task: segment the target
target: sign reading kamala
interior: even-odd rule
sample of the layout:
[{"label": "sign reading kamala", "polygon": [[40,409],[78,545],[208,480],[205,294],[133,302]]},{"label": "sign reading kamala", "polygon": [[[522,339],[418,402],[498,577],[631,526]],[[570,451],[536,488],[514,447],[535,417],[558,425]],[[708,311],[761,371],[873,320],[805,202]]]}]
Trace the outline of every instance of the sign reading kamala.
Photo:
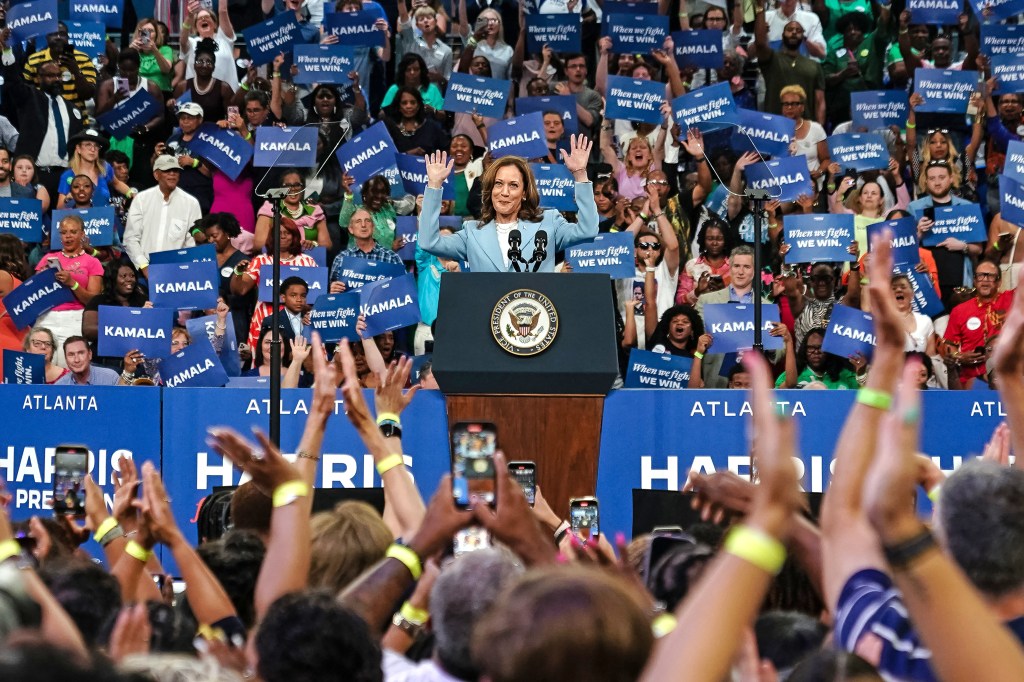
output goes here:
[{"label": "sign reading kamala", "polygon": [[738,122],[738,130],[734,131],[731,138],[731,147],[738,153],[750,151],[775,157],[790,156],[789,147],[795,135],[795,121],[785,116],[769,114],[740,108],[736,110]]},{"label": "sign reading kamala", "polygon": [[671,102],[674,119],[681,129],[681,139],[685,139],[686,132],[691,127],[697,127],[706,132],[729,126],[737,122],[736,108],[729,84],[724,82],[700,88],[676,98]]},{"label": "sign reading kamala", "polygon": [[185,263],[216,260],[216,252],[213,244],[205,244],[183,249],[155,252],[151,253],[149,258],[150,266],[161,264],[178,263]]},{"label": "sign reading kamala", "polygon": [[26,243],[39,243],[42,239],[42,208],[41,201],[37,199],[9,198],[0,198],[0,233],[13,234]]},{"label": "sign reading kamala", "polygon": [[355,341],[359,339],[355,328],[359,312],[360,296],[359,290],[344,293],[324,295],[318,298],[316,304],[311,312],[310,325],[313,331],[317,331],[324,342],[335,342],[345,339]]},{"label": "sign reading kamala", "polygon": [[158,101],[145,89],[141,89],[127,99],[114,106],[111,110],[97,116],[97,122],[115,138],[123,138],[128,136],[137,128],[144,125],[163,110],[163,103]]},{"label": "sign reading kamala", "polygon": [[360,185],[372,176],[384,169],[395,165],[396,148],[383,122],[378,122],[354,137],[340,147],[336,153],[343,172],[352,176],[356,184]]},{"label": "sign reading kamala", "polygon": [[851,93],[851,100],[852,122],[854,130],[861,132],[887,128],[892,125],[896,125],[902,128],[906,122],[909,111],[908,101],[905,92],[901,90],[868,90]]},{"label": "sign reading kamala", "polygon": [[[400,153],[396,155],[396,164],[406,193],[416,196],[423,194],[428,181],[426,170],[426,157]],[[455,200],[455,185],[450,174],[442,184],[442,199]]]},{"label": "sign reading kamala", "polygon": [[304,45],[295,45],[293,52],[293,61],[298,70],[293,82],[302,84],[325,83],[347,86],[350,81],[348,74],[354,70],[354,48],[347,45],[336,44],[328,45]]},{"label": "sign reading kamala", "polygon": [[[754,340],[754,306],[749,304],[722,303],[703,305],[703,313],[706,332],[714,337],[714,352],[719,353],[735,352],[752,348]],[[780,319],[777,305],[764,303],[762,307],[762,339],[765,350],[779,350],[783,348],[782,337],[771,336],[770,332]]]},{"label": "sign reading kamala", "polygon": [[1024,53],[1024,25],[1010,25],[998,23],[981,23],[981,52],[987,55],[993,56],[1010,54],[1014,55]]},{"label": "sign reading kamala", "polygon": [[511,85],[510,81],[483,77],[454,71],[444,98],[443,109],[450,112],[476,113],[482,116],[500,119],[504,116]]},{"label": "sign reading kamala", "polygon": [[963,13],[963,0],[907,0],[906,9],[911,12],[914,23],[940,26],[949,25],[957,25],[959,21],[959,15]]},{"label": "sign reading kamala", "polygon": [[4,349],[2,353],[3,357],[3,383],[10,384],[40,384],[45,383],[45,357],[39,354],[15,351]]},{"label": "sign reading kamala", "polygon": [[[319,295],[327,293],[328,269],[324,267],[298,266],[289,266],[281,265],[280,270],[280,279],[282,283],[290,277],[299,277],[307,283],[307,303],[313,304]],[[272,302],[273,275],[273,264],[267,264],[260,267],[259,300],[263,302]]]},{"label": "sign reading kamala", "polygon": [[721,32],[716,30],[688,30],[671,33],[674,45],[675,59],[680,69],[690,68],[705,69],[722,69],[724,57]]},{"label": "sign reading kamala", "polygon": [[[418,241],[418,216],[396,216],[396,238],[403,238],[404,244],[397,252],[400,258],[404,261],[411,261],[415,259],[416,255],[416,248]],[[444,224],[439,226],[443,228]]]},{"label": "sign reading kamala", "polygon": [[138,350],[146,356],[160,358],[167,356],[170,352],[172,320],[175,312],[165,308],[138,308],[100,305],[98,309],[98,320],[99,328],[97,349],[100,356],[109,357],[120,357],[132,350]]},{"label": "sign reading kamala", "polygon": [[543,113],[535,112],[496,122],[487,129],[489,144],[489,148],[492,157],[497,158],[512,155],[528,158],[545,157],[548,152],[543,125]]},{"label": "sign reading kamala", "polygon": [[43,36],[57,31],[58,14],[57,0],[34,0],[30,2],[24,2],[10,6],[6,15],[7,28],[12,32],[8,44],[26,41],[36,36]]},{"label": "sign reading kamala", "polygon": [[887,229],[891,231],[892,235],[890,242],[893,262],[917,265],[920,261],[920,255],[917,234],[916,219],[912,217],[906,217],[893,220],[880,222],[868,226],[867,233],[869,250],[876,234],[880,234],[883,230]]},{"label": "sign reading kamala", "polygon": [[338,280],[345,284],[347,290],[359,289],[369,283],[401,276],[405,274],[405,268],[401,265],[355,257],[341,257],[341,271]]},{"label": "sign reading kamala", "polygon": [[634,256],[634,234],[627,232],[600,234],[592,240],[578,244],[566,251],[566,259],[573,268],[573,272],[594,273],[607,273],[612,279],[632,278],[636,272]]},{"label": "sign reading kamala", "polygon": [[785,256],[786,263],[846,262],[855,260],[854,256],[847,250],[854,241],[854,214],[805,214],[791,213],[783,217],[784,241],[791,247]]},{"label": "sign reading kamala", "polygon": [[282,52],[289,53],[300,37],[300,29],[293,12],[284,12],[268,20],[261,22],[242,31],[243,37],[247,45],[250,58],[255,66],[271,63],[277,55]]},{"label": "sign reading kamala", "polygon": [[531,53],[540,53],[545,44],[556,52],[581,52],[581,16],[577,14],[531,14],[526,17],[527,41],[527,51]]},{"label": "sign reading kamala", "polygon": [[553,96],[525,97],[518,97],[513,100],[516,114],[521,115],[534,112],[556,112],[561,114],[566,135],[578,133],[578,123],[576,115],[576,101],[573,95],[555,95]]},{"label": "sign reading kamala", "polygon": [[693,359],[685,357],[651,352],[634,348],[630,352],[627,371],[624,381],[624,388],[644,388],[677,389],[687,388]]},{"label": "sign reading kamala", "polygon": [[[233,313],[228,312],[227,317],[223,322],[225,325],[219,358],[224,370],[229,377],[238,377],[241,372],[241,364],[238,352],[238,344],[233,321]],[[191,318],[186,321],[186,329],[192,337],[194,343],[201,343],[202,338],[208,340],[212,348],[213,339],[217,334],[217,327],[221,322],[216,314]]]},{"label": "sign reading kamala", "polygon": [[924,102],[916,107],[916,112],[931,113],[944,113],[965,114],[971,94],[977,89],[977,77],[975,72],[971,71],[928,69],[919,68],[915,71],[914,90],[924,98]]},{"label": "sign reading kamala", "polygon": [[318,138],[318,128],[314,126],[293,127],[257,126],[255,134],[255,145],[253,165],[257,167],[284,167],[311,168],[316,165],[316,153]]},{"label": "sign reading kamala", "polygon": [[[113,245],[114,232],[116,219],[114,206],[100,206],[90,208],[54,210],[52,214],[52,225],[57,226],[66,216],[74,214],[81,218],[85,226],[85,233],[89,240],[90,245],[96,247]],[[59,231],[54,229],[50,233],[58,235],[58,241],[62,244]]]},{"label": "sign reading kamala", "polygon": [[577,211],[578,207],[575,200],[575,181],[570,171],[563,164],[540,164],[532,163],[531,168],[535,178],[542,208],[563,211]]},{"label": "sign reading kamala", "polygon": [[375,27],[375,23],[379,17],[377,13],[370,11],[357,11],[355,12],[335,12],[325,15],[324,26],[326,35],[337,35],[341,43],[352,46],[379,47],[384,47],[385,35],[383,31]]},{"label": "sign reading kamala", "polygon": [[620,119],[645,123],[660,124],[663,120],[660,107],[665,98],[665,85],[659,81],[635,79],[617,76],[607,76],[606,118],[614,120]]},{"label": "sign reading kamala", "polygon": [[845,169],[852,169],[860,172],[871,170],[885,169],[889,167],[890,156],[887,145],[883,136],[879,134],[863,133],[847,133],[849,134],[833,135],[828,138],[828,145],[832,161],[838,163]]},{"label": "sign reading kamala", "polygon": [[660,49],[669,33],[669,24],[668,17],[664,15],[624,14],[605,14],[602,30],[602,35],[612,38],[614,52],[639,52],[646,53],[653,49]]},{"label": "sign reading kamala", "polygon": [[199,262],[149,265],[149,275],[150,295],[154,306],[179,310],[200,310],[216,308],[220,278],[216,261],[203,261]]},{"label": "sign reading kamala", "polygon": [[906,276],[910,282],[913,292],[912,307],[914,311],[930,317],[934,317],[943,313],[944,309],[941,299],[928,274],[917,272],[914,266],[897,262],[894,266],[894,273],[898,273]]},{"label": "sign reading kamala", "polygon": [[204,123],[198,130],[190,145],[192,151],[208,161],[232,180],[236,180],[242,171],[252,158],[253,152],[253,146],[236,131],[231,129],[222,129],[213,123]]},{"label": "sign reading kamala", "polygon": [[69,16],[75,16],[90,21],[100,22],[107,28],[120,29],[122,26],[123,0],[70,0]]},{"label": "sign reading kamala", "polygon": [[925,232],[922,237],[921,245],[930,248],[936,246],[945,239],[951,237],[967,242],[985,242],[987,238],[987,232],[979,204],[965,204],[967,205],[942,206],[934,207],[934,223],[931,229]]},{"label": "sign reading kamala", "polygon": [[359,292],[360,297],[359,314],[365,316],[366,327],[363,337],[367,338],[392,330],[418,324],[421,318],[417,300],[417,289],[414,275],[407,274],[384,281],[368,283]]},{"label": "sign reading kamala", "polygon": [[76,49],[94,59],[105,53],[106,28],[99,22],[89,22],[67,21],[69,40]]},{"label": "sign reading kamala", "polygon": [[822,344],[822,351],[846,358],[860,354],[870,359],[877,342],[875,335],[873,319],[870,314],[857,309],[840,304],[836,304],[833,308]]},{"label": "sign reading kamala", "polygon": [[813,195],[813,188],[805,155],[794,157],[785,157],[747,166],[744,170],[749,188],[766,190],[771,198],[783,201],[795,201],[802,195]]},{"label": "sign reading kamala", "polygon": [[1014,17],[1024,12],[1024,0],[970,0],[975,16],[985,16],[986,20],[993,19],[1001,21]]},{"label": "sign reading kamala", "polygon": [[228,381],[228,377],[210,343],[193,343],[177,353],[172,354],[162,360],[160,373],[167,388],[186,387],[223,387]]},{"label": "sign reading kamala", "polygon": [[1018,182],[1004,174],[999,176],[999,190],[1001,219],[1016,225],[1024,225],[1024,184]]},{"label": "sign reading kamala", "polygon": [[56,280],[56,270],[45,268],[27,279],[3,298],[3,303],[11,319],[19,329],[31,326],[39,316],[55,306],[73,301],[75,297],[71,290]]},{"label": "sign reading kamala", "polygon": [[1017,55],[1003,55],[1001,56],[993,56],[990,61],[992,75],[997,81],[997,85],[994,94],[1015,93],[1024,93],[1024,57]]}]

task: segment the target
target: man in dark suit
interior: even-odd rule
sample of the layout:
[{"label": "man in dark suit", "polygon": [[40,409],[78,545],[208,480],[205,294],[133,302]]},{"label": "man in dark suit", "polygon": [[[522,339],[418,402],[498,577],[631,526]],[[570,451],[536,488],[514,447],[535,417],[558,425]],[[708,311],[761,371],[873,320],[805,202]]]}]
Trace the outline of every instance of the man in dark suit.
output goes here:
[{"label": "man in dark suit", "polygon": [[[304,328],[308,326],[308,316],[309,307],[306,302],[306,298],[308,291],[308,284],[299,276],[290,276],[283,281],[280,289],[282,306],[279,317],[279,326],[282,342],[286,344],[301,336]],[[261,331],[271,328],[272,317],[268,315],[261,324]]]}]

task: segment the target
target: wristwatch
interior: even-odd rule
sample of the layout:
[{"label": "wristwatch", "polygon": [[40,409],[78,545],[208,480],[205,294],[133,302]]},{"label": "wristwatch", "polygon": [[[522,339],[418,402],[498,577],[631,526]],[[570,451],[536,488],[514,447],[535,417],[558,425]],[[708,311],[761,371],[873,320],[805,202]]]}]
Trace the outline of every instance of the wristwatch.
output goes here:
[{"label": "wristwatch", "polygon": [[412,639],[416,639],[423,631],[425,623],[416,623],[408,619],[400,612],[396,612],[392,619],[392,624],[406,634]]},{"label": "wristwatch", "polygon": [[401,438],[402,430],[399,423],[391,420],[386,420],[381,422],[378,426],[381,433],[385,438],[389,438],[394,437]]}]

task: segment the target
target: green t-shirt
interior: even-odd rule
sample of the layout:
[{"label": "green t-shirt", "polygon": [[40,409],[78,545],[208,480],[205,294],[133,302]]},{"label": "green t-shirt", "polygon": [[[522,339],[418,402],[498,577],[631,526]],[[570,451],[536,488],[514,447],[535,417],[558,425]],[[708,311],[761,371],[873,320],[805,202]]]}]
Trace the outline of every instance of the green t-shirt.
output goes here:
[{"label": "green t-shirt", "polygon": [[[160,71],[159,64],[155,56],[140,52],[140,67],[139,74],[155,83],[161,91],[167,92],[171,91],[171,73],[165,74]],[[173,64],[174,60],[173,55],[173,50],[168,46],[162,46],[158,48],[160,53],[169,62]]]},{"label": "green t-shirt", "polygon": [[[420,89],[420,93],[423,99],[424,104],[438,110],[442,109],[444,98],[440,91],[434,83],[430,83],[426,89]],[[398,91],[398,86],[393,84],[386,92],[381,104],[381,109],[391,104]]]},{"label": "green t-shirt", "polygon": [[[856,390],[860,388],[857,379],[856,374],[850,370],[845,368],[841,370],[837,380],[833,381],[828,374],[819,375],[808,366],[797,376],[797,388],[803,388],[810,383],[815,382],[819,382],[825,385],[829,389],[845,389]],[[776,382],[776,387],[781,387],[785,380],[785,373],[783,372],[778,378]]]},{"label": "green t-shirt", "polygon": [[849,1],[837,0],[825,0],[825,6],[829,12],[829,22],[823,26],[823,32],[826,40],[830,40],[833,36],[838,35],[836,24],[840,18],[846,14],[857,12],[867,13],[868,17],[872,15],[872,8],[870,0],[853,0]]}]

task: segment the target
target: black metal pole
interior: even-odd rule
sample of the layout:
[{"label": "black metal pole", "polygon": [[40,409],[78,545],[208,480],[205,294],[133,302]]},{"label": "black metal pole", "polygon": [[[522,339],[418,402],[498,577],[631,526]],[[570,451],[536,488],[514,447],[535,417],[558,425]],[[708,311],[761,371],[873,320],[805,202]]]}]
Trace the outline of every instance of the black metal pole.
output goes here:
[{"label": "black metal pole", "polygon": [[270,361],[270,411],[269,438],[275,446],[280,447],[281,387],[281,342],[279,325],[280,311],[280,270],[281,250],[280,245],[281,223],[281,198],[275,197],[271,199],[273,207],[272,250],[273,255],[272,276],[271,346]]},{"label": "black metal pole", "polygon": [[762,222],[765,203],[769,197],[766,190],[747,189],[745,195],[752,203],[754,223],[754,275],[752,295],[752,300],[754,308],[754,337],[753,346],[754,350],[763,355],[764,351],[763,338],[762,306],[761,289],[762,251],[762,233],[763,229]]}]

